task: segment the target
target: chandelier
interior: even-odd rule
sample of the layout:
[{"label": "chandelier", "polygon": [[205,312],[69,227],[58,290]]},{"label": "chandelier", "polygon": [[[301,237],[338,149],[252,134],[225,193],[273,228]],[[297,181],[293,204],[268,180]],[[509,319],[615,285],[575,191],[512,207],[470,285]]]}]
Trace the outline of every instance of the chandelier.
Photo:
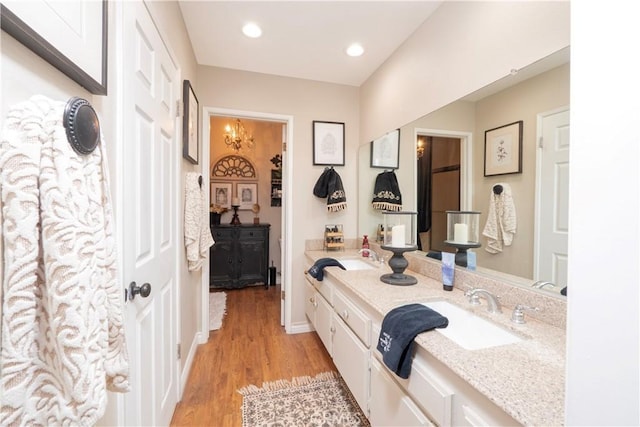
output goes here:
[{"label": "chandelier", "polygon": [[241,119],[237,119],[233,125],[227,124],[225,127],[224,141],[226,145],[232,148],[236,153],[240,151],[243,147],[250,149],[254,147],[254,140],[253,136],[248,134],[240,120]]}]

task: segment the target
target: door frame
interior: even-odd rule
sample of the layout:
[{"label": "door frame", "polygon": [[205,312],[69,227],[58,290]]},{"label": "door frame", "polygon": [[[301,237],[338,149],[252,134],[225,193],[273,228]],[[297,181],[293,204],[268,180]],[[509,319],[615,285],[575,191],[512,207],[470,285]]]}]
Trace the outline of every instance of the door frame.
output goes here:
[{"label": "door frame", "polygon": [[[271,121],[286,124],[287,128],[287,133],[284,139],[287,144],[282,156],[283,182],[282,180],[283,190],[281,224],[282,233],[281,262],[281,290],[289,297],[284,300],[284,324],[286,332],[291,329],[291,298],[292,256],[291,252],[293,231],[293,218],[291,198],[293,193],[292,165],[293,151],[293,115],[278,114],[205,106],[202,115],[202,142],[203,146],[201,172],[203,176],[209,177],[211,156],[210,149],[210,117],[216,116],[233,117],[241,119]],[[208,338],[209,288],[209,264],[205,262],[201,285],[202,301],[201,336],[205,343]],[[211,202],[207,191],[207,205]]]},{"label": "door frame", "polygon": [[533,243],[533,280],[540,280],[538,276],[540,259],[540,241],[542,230],[540,226],[540,218],[542,214],[541,209],[541,202],[542,196],[541,192],[542,180],[542,147],[540,141],[543,130],[543,121],[548,117],[565,112],[570,112],[570,106],[568,105],[536,114],[536,157],[535,180],[534,224]]},{"label": "door frame", "polygon": [[[416,127],[414,130],[413,142],[416,143],[418,136],[430,136],[452,138],[460,139],[460,210],[472,210],[473,178],[473,154],[472,150],[473,144],[473,136],[472,132],[422,128]],[[417,186],[417,168],[414,168],[413,184]],[[413,164],[415,165],[417,161],[417,152],[413,149]],[[414,191],[414,206],[417,206],[417,191]]]}]

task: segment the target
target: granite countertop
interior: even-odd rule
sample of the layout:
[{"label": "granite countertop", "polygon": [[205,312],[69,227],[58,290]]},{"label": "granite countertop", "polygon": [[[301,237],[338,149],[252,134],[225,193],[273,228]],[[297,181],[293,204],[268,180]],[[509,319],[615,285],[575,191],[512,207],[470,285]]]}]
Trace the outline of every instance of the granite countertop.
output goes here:
[{"label": "granite countertop", "polygon": [[[476,350],[466,350],[439,333],[427,332],[418,335],[414,341],[440,361],[517,421],[524,425],[539,426],[564,425],[565,349],[566,330],[536,320],[525,315],[527,323],[520,325],[510,322],[512,307],[503,306],[502,313],[488,313],[484,302],[479,306],[470,306],[463,292],[457,288],[450,292],[443,291],[441,282],[408,270],[405,272],[417,278],[418,284],[411,286],[396,286],[385,284],[379,280],[380,275],[393,272],[386,264],[378,268],[345,271],[337,267],[327,267],[324,272],[339,281],[380,316],[375,322],[380,322],[386,313],[397,306],[412,302],[423,302],[431,300],[447,300],[494,322],[519,335],[523,340],[518,343]],[[320,258],[330,256],[337,259],[358,256],[354,249],[338,253],[329,253],[322,251],[305,251],[311,263]]]}]

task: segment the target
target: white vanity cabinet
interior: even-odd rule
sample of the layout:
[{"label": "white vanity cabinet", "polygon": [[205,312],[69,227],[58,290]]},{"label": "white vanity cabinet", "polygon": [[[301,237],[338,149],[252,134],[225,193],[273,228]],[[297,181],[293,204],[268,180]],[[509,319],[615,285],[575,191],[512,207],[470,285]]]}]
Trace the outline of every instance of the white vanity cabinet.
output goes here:
[{"label": "white vanity cabinet", "polygon": [[332,345],[332,323],[333,309],[330,303],[311,283],[308,279],[305,283],[305,312],[309,320],[314,327],[317,333],[324,345],[330,355],[333,356]]},{"label": "white vanity cabinet", "polygon": [[371,375],[370,379],[371,385],[369,406],[370,410],[369,417],[372,426],[435,426],[430,421],[416,405],[401,386],[395,382],[387,368],[382,365],[375,357],[371,357]]}]

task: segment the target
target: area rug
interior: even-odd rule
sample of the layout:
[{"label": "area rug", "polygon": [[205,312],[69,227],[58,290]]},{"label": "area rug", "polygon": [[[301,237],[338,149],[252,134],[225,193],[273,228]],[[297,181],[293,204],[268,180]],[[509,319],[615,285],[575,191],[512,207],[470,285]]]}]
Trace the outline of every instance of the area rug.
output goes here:
[{"label": "area rug", "polygon": [[281,380],[262,384],[261,388],[251,385],[238,390],[243,396],[242,413],[243,427],[268,426],[370,426],[369,422],[345,384],[343,379],[335,372],[325,372],[313,377],[297,377],[290,380]]},{"label": "area rug", "polygon": [[215,330],[220,329],[222,325],[222,320],[226,312],[226,292],[214,292],[209,294],[209,330]]}]

